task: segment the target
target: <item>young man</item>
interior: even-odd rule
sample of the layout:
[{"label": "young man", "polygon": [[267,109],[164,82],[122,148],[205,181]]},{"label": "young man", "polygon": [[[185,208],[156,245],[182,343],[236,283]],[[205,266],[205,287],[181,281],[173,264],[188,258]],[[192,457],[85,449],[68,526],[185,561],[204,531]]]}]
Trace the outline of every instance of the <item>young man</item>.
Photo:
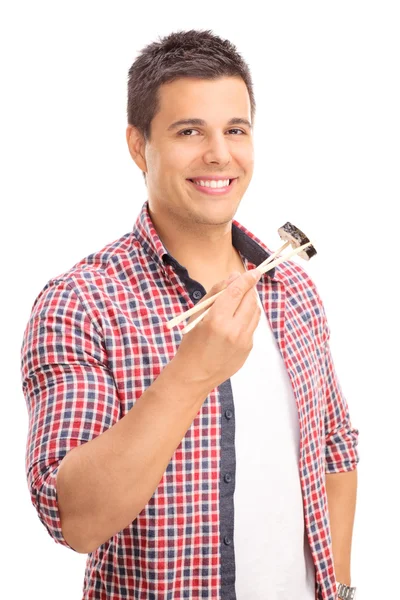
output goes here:
[{"label": "young man", "polygon": [[[209,598],[228,600],[335,600],[340,583],[350,586],[350,553],[355,504],[358,431],[351,426],[347,404],[337,380],[329,348],[329,330],[322,302],[311,279],[297,263],[287,261],[256,280],[251,272],[271,253],[265,245],[233,218],[253,175],[253,129],[255,105],[249,69],[232,44],[206,31],[176,32],[145,48],[129,70],[127,142],[131,156],[145,176],[148,195],[132,231],[49,282],[35,302],[23,345],[23,380],[30,421],[26,468],[33,502],[44,525],[57,542],[88,555],[83,598],[97,600],[131,598],[155,600]],[[165,326],[170,318],[226,287],[205,318],[188,334]]]}]

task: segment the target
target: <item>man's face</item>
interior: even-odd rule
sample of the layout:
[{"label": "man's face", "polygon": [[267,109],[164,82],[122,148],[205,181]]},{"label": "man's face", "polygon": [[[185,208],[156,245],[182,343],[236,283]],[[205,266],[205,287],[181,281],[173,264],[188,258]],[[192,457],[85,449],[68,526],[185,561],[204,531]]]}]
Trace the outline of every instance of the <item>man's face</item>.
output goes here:
[{"label": "man's face", "polygon": [[[251,122],[251,108],[249,95],[244,80],[236,77],[226,77],[215,80],[207,80],[182,78],[163,85],[159,88],[160,109],[151,123],[151,140],[146,144],[145,153],[147,168],[147,183],[150,209],[161,216],[177,218],[181,221],[215,225],[231,222],[252,177],[254,162],[252,127],[244,121]],[[226,191],[211,188],[215,193],[207,193],[208,188],[200,188],[188,179],[215,177],[225,180],[235,178]],[[183,124],[172,127],[175,121],[201,119],[203,124]],[[228,123],[233,119],[240,119],[245,122]]]}]

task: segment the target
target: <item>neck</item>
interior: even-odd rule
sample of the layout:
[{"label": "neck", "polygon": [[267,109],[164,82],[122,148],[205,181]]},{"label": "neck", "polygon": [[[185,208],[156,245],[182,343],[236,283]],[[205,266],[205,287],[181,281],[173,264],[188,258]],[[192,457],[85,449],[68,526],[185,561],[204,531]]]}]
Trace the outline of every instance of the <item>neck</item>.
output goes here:
[{"label": "neck", "polygon": [[197,225],[191,230],[187,226],[181,227],[176,221],[172,229],[165,219],[160,219],[149,211],[154,226],[162,242],[174,258],[187,269],[190,277],[195,280],[200,282],[207,291],[217,282],[227,278],[232,271],[245,272],[239,253],[232,245],[232,221],[216,226],[202,226]]}]

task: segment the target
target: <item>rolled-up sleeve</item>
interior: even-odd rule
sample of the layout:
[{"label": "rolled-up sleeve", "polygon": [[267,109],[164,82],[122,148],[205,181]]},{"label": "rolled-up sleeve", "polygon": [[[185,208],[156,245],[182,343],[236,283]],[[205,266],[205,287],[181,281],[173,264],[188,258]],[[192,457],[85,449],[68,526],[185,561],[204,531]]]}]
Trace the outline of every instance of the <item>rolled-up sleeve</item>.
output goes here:
[{"label": "rolled-up sleeve", "polygon": [[323,308],[322,313],[325,320],[324,369],[325,376],[324,378],[326,407],[325,412],[325,450],[326,454],[325,459],[325,469],[326,473],[336,473],[350,471],[355,469],[359,461],[358,448],[357,450],[359,430],[353,427],[351,421],[347,402],[340,385],[335,368],[329,343],[330,331]]},{"label": "rolled-up sleeve", "polygon": [[56,482],[59,465],[66,454],[74,448],[93,439],[109,428],[118,420],[120,410],[118,396],[113,378],[107,367],[107,357],[99,328],[92,320],[72,284],[58,279],[47,285],[36,300],[24,336],[22,348],[22,384],[28,411],[28,433],[26,451],[26,474],[32,503],[36,509],[40,520],[55,541],[72,549],[63,537],[57,498]]}]

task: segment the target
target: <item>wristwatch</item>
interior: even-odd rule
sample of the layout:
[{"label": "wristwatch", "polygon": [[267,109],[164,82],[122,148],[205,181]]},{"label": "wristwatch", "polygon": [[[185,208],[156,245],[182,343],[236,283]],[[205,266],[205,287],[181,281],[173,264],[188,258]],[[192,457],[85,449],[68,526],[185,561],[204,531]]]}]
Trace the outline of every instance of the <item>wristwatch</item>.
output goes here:
[{"label": "wristwatch", "polygon": [[351,587],[341,583],[337,582],[337,588],[338,598],[344,600],[354,600],[356,595],[356,589],[355,587]]}]

